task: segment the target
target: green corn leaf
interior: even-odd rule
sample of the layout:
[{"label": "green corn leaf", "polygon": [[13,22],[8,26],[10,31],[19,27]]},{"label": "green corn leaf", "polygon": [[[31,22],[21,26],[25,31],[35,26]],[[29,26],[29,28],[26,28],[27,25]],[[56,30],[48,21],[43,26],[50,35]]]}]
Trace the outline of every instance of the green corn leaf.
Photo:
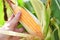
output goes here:
[{"label": "green corn leaf", "polygon": [[18,0],[18,5],[22,7],[24,7],[24,1],[22,0]]},{"label": "green corn leaf", "polygon": [[60,28],[58,31],[59,40],[60,40]]},{"label": "green corn leaf", "polygon": [[54,36],[54,40],[59,40],[58,31],[56,28],[53,32],[53,37],[51,38],[52,40]]},{"label": "green corn leaf", "polygon": [[[52,17],[55,17],[58,20],[60,21],[60,9],[59,8],[58,5],[60,5],[59,3],[60,3],[60,2],[58,2],[57,0],[51,0],[51,6],[50,7],[51,7],[51,10],[52,11],[51,14],[52,14]],[[56,1],[57,1],[57,2]]]},{"label": "green corn leaf", "polygon": [[46,37],[48,31],[50,20],[51,11],[49,5],[47,5],[46,12],[44,16],[45,16],[45,22],[46,22],[44,26],[43,27],[43,31]]},{"label": "green corn leaf", "polygon": [[28,1],[24,2],[24,7],[25,7],[30,11],[33,13],[34,11],[32,6],[30,2],[31,1]]},{"label": "green corn leaf", "polygon": [[54,35],[54,33],[51,33],[51,40],[55,40]]},{"label": "green corn leaf", "polygon": [[[51,0],[51,7],[50,5],[51,9],[51,12],[52,10],[51,14],[53,18],[54,16],[57,21],[55,24],[59,25],[58,26],[57,28],[59,29],[58,32],[59,40],[60,40],[60,0]],[[56,33],[57,33],[57,32],[56,31]]]},{"label": "green corn leaf", "polygon": [[0,26],[1,28],[4,24],[5,23],[4,18],[3,6],[3,0],[0,0]]},{"label": "green corn leaf", "polygon": [[56,20],[56,18],[52,18],[51,20],[51,24],[55,26],[53,27],[59,30],[59,28],[58,24]]},{"label": "green corn leaf", "polygon": [[44,40],[51,40],[51,28],[49,26],[47,35]]},{"label": "green corn leaf", "polygon": [[[55,29],[54,34],[55,40],[57,39],[60,40],[60,33],[59,24],[58,24],[56,19],[54,20],[53,18],[51,21],[52,26],[53,24],[54,26],[54,31]],[[55,30],[56,29],[58,30]],[[57,37],[56,38],[56,36],[57,36]]]}]

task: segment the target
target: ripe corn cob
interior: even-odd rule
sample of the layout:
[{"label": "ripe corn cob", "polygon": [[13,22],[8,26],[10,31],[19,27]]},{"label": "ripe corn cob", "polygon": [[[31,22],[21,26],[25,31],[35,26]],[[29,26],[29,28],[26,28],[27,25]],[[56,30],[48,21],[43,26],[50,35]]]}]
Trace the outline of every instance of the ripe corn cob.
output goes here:
[{"label": "ripe corn cob", "polygon": [[21,7],[19,7],[15,5],[13,5],[15,4],[10,1],[12,0],[7,0],[7,1],[13,10],[15,15],[17,13],[20,11],[22,12],[21,16],[19,21],[29,33],[40,37],[42,39],[43,39],[42,28],[42,26],[40,24],[38,19],[28,11],[25,9]]}]

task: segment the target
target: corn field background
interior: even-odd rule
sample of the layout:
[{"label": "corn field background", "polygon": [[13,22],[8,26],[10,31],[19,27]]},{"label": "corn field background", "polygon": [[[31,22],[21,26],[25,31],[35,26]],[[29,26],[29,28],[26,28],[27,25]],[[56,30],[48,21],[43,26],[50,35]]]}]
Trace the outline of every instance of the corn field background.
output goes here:
[{"label": "corn field background", "polygon": [[[44,36],[44,40],[60,40],[60,0],[13,0],[14,3],[20,7],[27,9],[28,11],[32,13],[32,15],[33,15],[38,19],[42,26],[42,30],[44,31],[42,31]],[[4,9],[3,0],[0,0],[0,28],[3,26],[6,21],[5,22],[6,18],[5,20],[4,15],[6,16],[4,13]],[[6,11],[8,18],[12,15],[12,10],[10,6],[9,6],[7,2],[5,2],[5,5],[7,9],[6,10]],[[19,28],[23,27],[23,25],[21,23],[16,27]],[[27,18],[26,17],[26,19],[27,19]],[[31,22],[31,24],[32,24],[32,23]],[[37,30],[37,29],[36,28],[36,30]]]}]

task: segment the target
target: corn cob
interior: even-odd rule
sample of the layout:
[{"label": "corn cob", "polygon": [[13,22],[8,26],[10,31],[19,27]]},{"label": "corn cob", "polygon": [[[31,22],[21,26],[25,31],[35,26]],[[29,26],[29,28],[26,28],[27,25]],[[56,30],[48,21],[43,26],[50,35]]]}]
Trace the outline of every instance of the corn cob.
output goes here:
[{"label": "corn cob", "polygon": [[33,15],[28,11],[26,11],[28,10],[21,7],[17,6],[12,3],[11,4],[11,0],[7,0],[7,1],[13,10],[15,15],[17,13],[20,11],[22,12],[21,16],[19,21],[29,33],[40,37],[42,40],[43,38],[42,29],[42,25],[41,27],[39,20]]}]

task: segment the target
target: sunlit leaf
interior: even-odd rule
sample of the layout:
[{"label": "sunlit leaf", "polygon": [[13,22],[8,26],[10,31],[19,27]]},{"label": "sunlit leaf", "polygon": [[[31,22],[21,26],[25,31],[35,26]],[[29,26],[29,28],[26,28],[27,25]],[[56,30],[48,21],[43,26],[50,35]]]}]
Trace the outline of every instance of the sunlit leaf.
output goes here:
[{"label": "sunlit leaf", "polygon": [[3,8],[3,4],[2,0],[0,0],[0,27],[2,27],[5,22],[4,19],[4,15]]},{"label": "sunlit leaf", "polygon": [[18,5],[22,7],[24,7],[24,1],[22,0],[18,0]]}]

